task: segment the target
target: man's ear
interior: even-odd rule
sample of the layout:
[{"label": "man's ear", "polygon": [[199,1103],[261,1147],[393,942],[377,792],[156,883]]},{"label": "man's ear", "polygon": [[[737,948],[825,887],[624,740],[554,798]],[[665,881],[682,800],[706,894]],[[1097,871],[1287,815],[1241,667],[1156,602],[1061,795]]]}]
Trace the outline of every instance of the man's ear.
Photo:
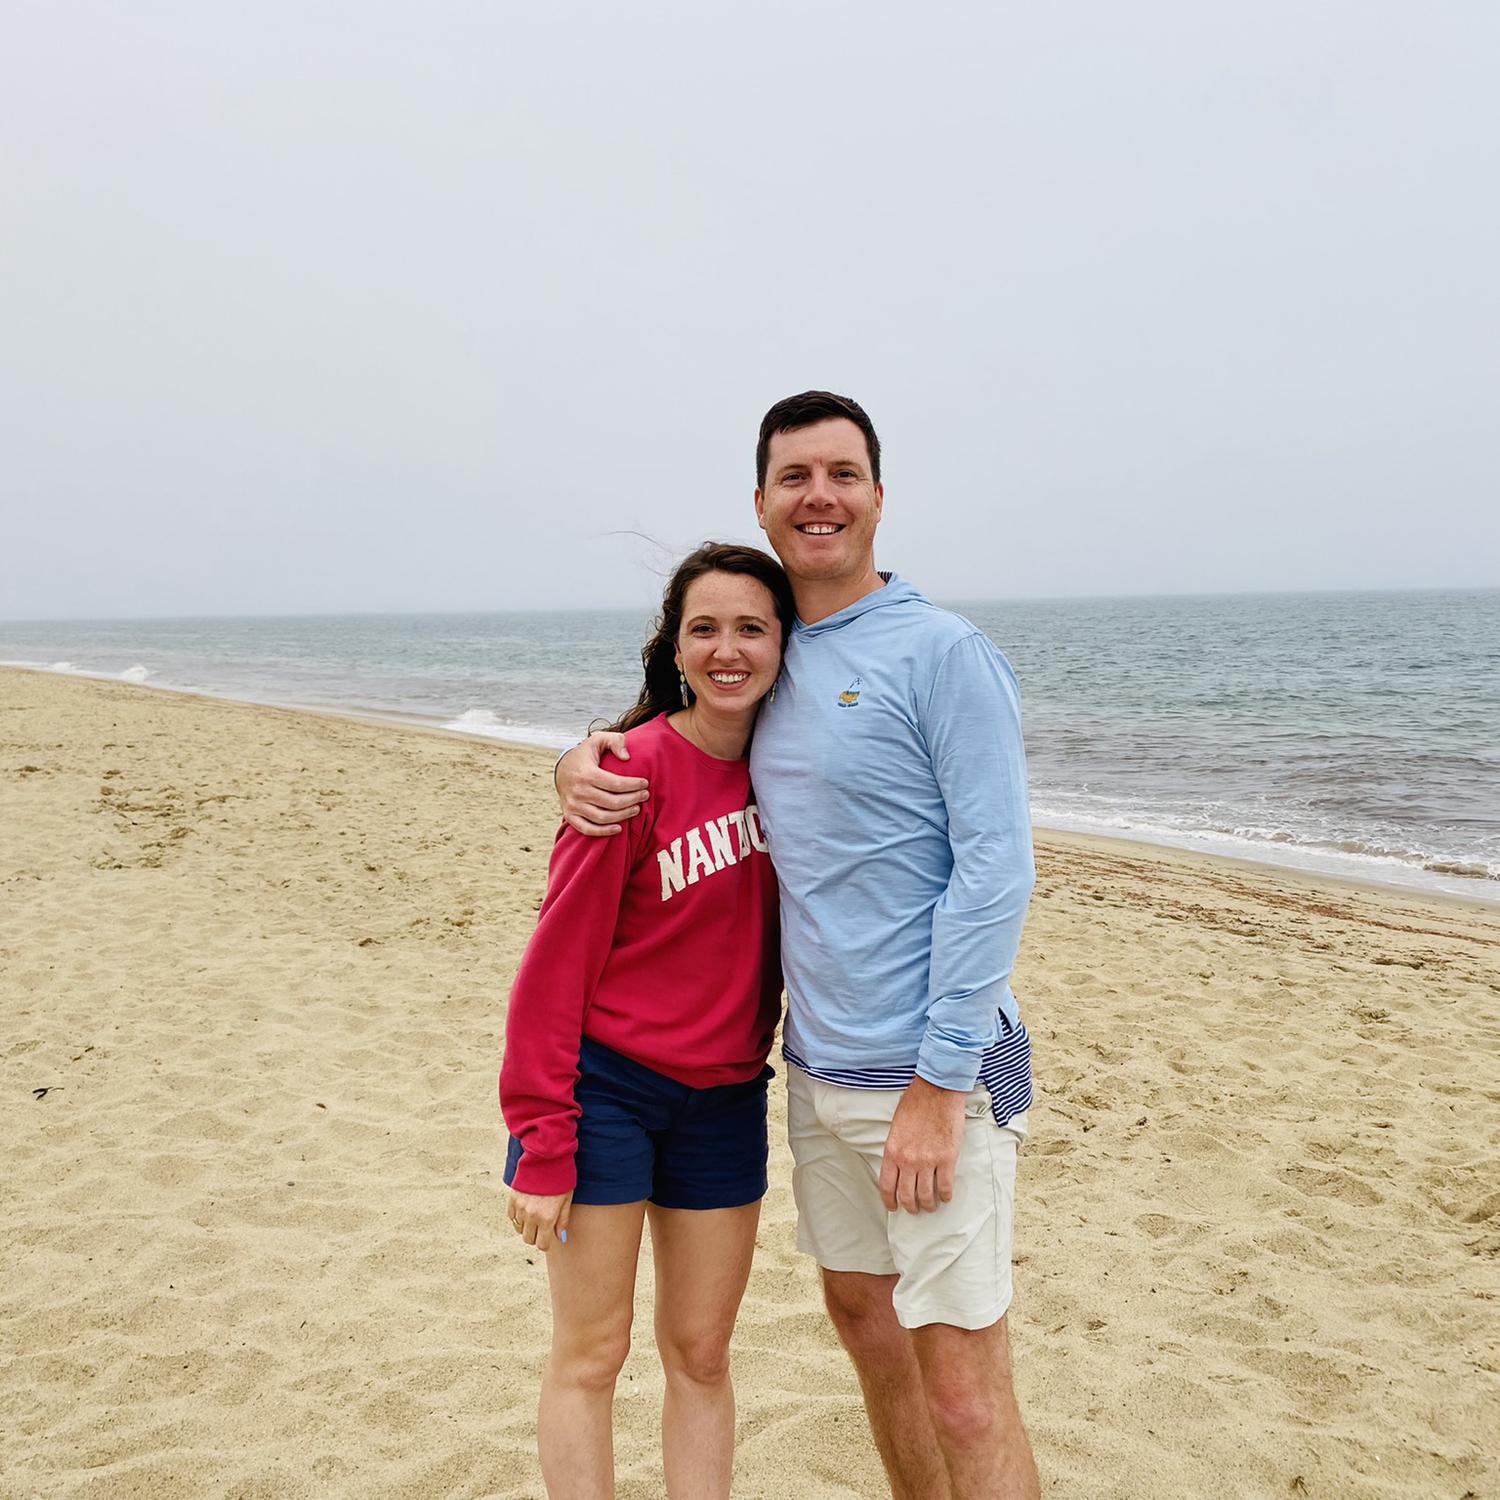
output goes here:
[{"label": "man's ear", "polygon": [[762,530],[766,530],[764,512],[764,500],[762,491],[758,486],[754,493],[754,502],[757,518],[757,523]]},{"label": "man's ear", "polygon": [[877,483],[874,488],[876,500],[876,510],[877,524],[883,514],[883,508],[884,492],[883,483]]}]

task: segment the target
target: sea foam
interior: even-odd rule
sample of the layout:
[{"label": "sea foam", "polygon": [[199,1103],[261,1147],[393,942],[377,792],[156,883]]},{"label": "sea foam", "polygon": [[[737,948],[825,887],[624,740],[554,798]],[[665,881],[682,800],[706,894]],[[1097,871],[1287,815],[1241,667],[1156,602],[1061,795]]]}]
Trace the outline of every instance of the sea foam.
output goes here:
[{"label": "sea foam", "polygon": [[567,749],[578,742],[579,736],[519,725],[501,720],[493,711],[486,708],[473,708],[465,711],[456,718],[442,723],[441,727],[446,730],[509,742],[555,749]]},{"label": "sea foam", "polygon": [[1500,874],[1495,866],[1475,862],[1461,869],[1453,865],[1356,846],[1320,843],[1290,835],[1271,837],[1242,828],[1234,831],[1130,813],[1083,813],[1034,801],[1030,810],[1037,829],[1097,835],[1176,848],[1381,885],[1433,890],[1489,902],[1500,900],[1492,889]]}]

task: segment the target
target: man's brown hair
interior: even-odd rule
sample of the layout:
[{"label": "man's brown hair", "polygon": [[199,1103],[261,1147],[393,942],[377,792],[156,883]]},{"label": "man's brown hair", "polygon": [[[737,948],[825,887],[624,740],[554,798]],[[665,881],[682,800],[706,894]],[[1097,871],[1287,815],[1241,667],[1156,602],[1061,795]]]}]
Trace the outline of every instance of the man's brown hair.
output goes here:
[{"label": "man's brown hair", "polygon": [[770,441],[774,434],[808,427],[827,420],[846,419],[854,423],[864,435],[870,463],[872,483],[880,483],[880,444],[871,420],[862,407],[850,398],[825,391],[812,390],[780,400],[769,409],[761,423],[756,453],[757,489],[765,489]]}]

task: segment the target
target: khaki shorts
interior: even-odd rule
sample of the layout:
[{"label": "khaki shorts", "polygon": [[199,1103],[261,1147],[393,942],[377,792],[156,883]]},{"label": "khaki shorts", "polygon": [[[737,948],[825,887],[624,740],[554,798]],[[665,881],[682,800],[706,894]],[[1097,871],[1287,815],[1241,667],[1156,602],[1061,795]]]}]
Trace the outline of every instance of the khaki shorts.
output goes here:
[{"label": "khaki shorts", "polygon": [[1001,1127],[995,1123],[990,1093],[980,1085],[967,1096],[964,1138],[955,1172],[954,1197],[932,1213],[887,1212],[879,1195],[878,1182],[889,1125],[903,1091],[854,1089],[817,1081],[795,1066],[788,1066],[788,1133],[794,1160],[793,1188],[798,1211],[797,1245],[827,1270],[899,1276],[892,1298],[899,1323],[907,1329],[937,1323],[969,1329],[987,1328],[1005,1315],[1012,1296],[1011,1251],[1017,1150],[1028,1129],[1025,1112]]}]

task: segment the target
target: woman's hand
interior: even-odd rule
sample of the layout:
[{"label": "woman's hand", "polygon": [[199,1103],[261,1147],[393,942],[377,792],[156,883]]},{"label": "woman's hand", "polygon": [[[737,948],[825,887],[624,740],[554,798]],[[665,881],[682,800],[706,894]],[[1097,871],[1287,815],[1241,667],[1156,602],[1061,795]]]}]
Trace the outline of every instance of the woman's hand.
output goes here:
[{"label": "woman's hand", "polygon": [[622,831],[620,825],[639,814],[639,806],[648,798],[646,779],[621,777],[600,769],[600,756],[607,750],[623,761],[630,757],[623,735],[597,731],[561,758],[553,776],[565,821],[581,834],[597,837],[615,836]]},{"label": "woman's hand", "polygon": [[527,1244],[547,1253],[557,1241],[566,1242],[573,1195],[571,1191],[562,1195],[540,1196],[511,1191],[509,1200],[508,1215],[511,1223]]}]

